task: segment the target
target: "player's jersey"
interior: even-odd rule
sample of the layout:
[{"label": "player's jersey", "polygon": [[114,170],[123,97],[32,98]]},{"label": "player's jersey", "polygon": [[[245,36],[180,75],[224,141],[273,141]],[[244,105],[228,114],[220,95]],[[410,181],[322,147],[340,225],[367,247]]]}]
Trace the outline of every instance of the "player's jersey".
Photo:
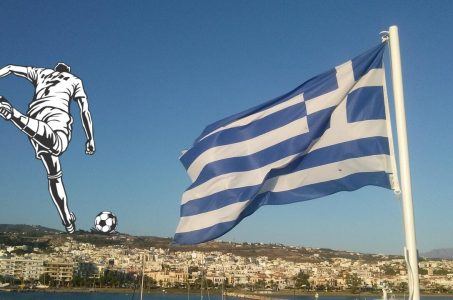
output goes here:
[{"label": "player's jersey", "polygon": [[29,106],[29,115],[40,111],[46,108],[56,108],[69,114],[69,105],[71,100],[80,97],[86,97],[81,80],[77,77],[69,73],[63,72],[58,72],[50,69],[27,67],[27,73],[26,78],[32,82],[35,87],[35,95],[33,100]]}]

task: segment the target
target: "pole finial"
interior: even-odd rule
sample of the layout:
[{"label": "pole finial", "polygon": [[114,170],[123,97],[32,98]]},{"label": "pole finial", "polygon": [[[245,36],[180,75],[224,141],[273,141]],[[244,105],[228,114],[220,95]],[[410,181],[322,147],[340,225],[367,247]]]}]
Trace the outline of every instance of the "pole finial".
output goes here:
[{"label": "pole finial", "polygon": [[381,38],[381,42],[384,43],[388,41],[389,39],[389,31],[381,31],[379,34]]}]

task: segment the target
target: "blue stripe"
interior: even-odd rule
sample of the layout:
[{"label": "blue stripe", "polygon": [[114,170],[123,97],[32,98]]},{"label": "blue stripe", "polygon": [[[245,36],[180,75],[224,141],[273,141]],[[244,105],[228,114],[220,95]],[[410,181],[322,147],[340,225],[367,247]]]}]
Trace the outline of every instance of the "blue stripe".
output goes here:
[{"label": "blue stripe", "polygon": [[195,143],[199,142],[203,137],[212,132],[224,126],[237,120],[248,116],[260,111],[265,110],[279,104],[296,96],[302,93],[301,89],[302,85],[295,89],[283,95],[278,97],[259,105],[244,111],[225,118],[214,123],[206,127],[200,136],[196,139]]},{"label": "blue stripe", "polygon": [[390,155],[388,138],[377,136],[375,137],[370,137],[337,144],[330,146],[318,149],[303,156],[297,157],[289,164],[282,168],[272,170],[269,174],[269,178],[288,174],[309,168],[320,166],[326,164],[348,159],[374,155],[385,154]]},{"label": "blue stripe", "polygon": [[258,136],[275,129],[279,128],[305,116],[306,116],[306,106],[304,102],[286,108],[249,124],[242,126],[226,129],[213,134],[197,143],[183,155],[180,159],[187,170],[189,167],[198,156],[210,148],[230,144],[244,141]]},{"label": "blue stripe", "polygon": [[[336,80],[336,69],[331,69],[308,80],[293,90],[283,95],[244,111],[225,118],[213,123],[206,127],[200,136],[196,140],[194,144],[201,140],[206,135],[232,122],[262,110],[264,110],[279,104],[299,94],[304,93],[304,98],[307,100],[334,90],[339,86]],[[360,55],[352,59],[355,80],[357,80],[367,73],[368,70],[375,68],[381,68],[382,64],[382,58],[385,46],[385,43],[382,43]]]},{"label": "blue stripe", "polygon": [[330,128],[330,124],[331,116],[336,107],[331,107],[316,112],[311,114],[307,116],[307,120],[310,133],[312,139],[315,140],[322,136],[326,130]]},{"label": "blue stripe", "polygon": [[338,89],[338,84],[336,76],[336,69],[334,68],[309,80],[304,83],[302,90],[304,94],[304,99],[309,100]]},{"label": "blue stripe", "polygon": [[330,118],[334,108],[329,108],[308,116],[309,133],[302,134],[288,139],[270,147],[264,149],[258,152],[247,156],[235,157],[225,159],[216,161],[206,164],[193,184],[189,188],[189,189],[220,175],[233,172],[240,172],[255,169],[276,161],[288,156],[299,153],[304,153],[311,144],[313,140],[321,136],[330,126]]},{"label": "blue stripe", "polygon": [[195,215],[206,212],[218,209],[234,203],[242,202],[250,199],[256,195],[261,188],[262,184],[258,184],[258,185],[239,188],[231,189],[224,190],[219,192],[205,197],[190,201],[180,206],[180,213],[181,217]]},{"label": "blue stripe", "polygon": [[386,116],[385,115],[384,94],[382,86],[376,86],[372,87],[363,87],[353,91],[348,95],[347,100],[347,121],[351,123],[360,121],[369,120],[376,120],[380,119],[385,120]]},{"label": "blue stripe", "polygon": [[312,137],[309,132],[305,134],[302,134],[279,143],[273,146],[264,149],[256,153],[246,156],[228,158],[212,162],[205,165],[200,174],[193,184],[188,189],[197,186],[209,180],[222,174],[252,170],[264,166],[288,156],[299,153],[304,152],[312,142]]},{"label": "blue stripe", "polygon": [[388,172],[380,171],[382,172],[362,172],[349,175],[340,179],[309,185],[296,189],[292,190],[289,192],[270,192],[266,199],[263,199],[264,205],[281,205],[310,200],[326,196],[342,191],[353,191],[365,186],[371,185],[389,189],[391,188]]},{"label": "blue stripe", "polygon": [[387,43],[382,43],[377,46],[356,57],[351,60],[352,62],[353,70],[354,74],[354,78],[356,81],[366,74],[369,70],[378,68],[382,68],[382,60],[386,44]]},{"label": "blue stripe", "polygon": [[185,245],[190,244],[197,244],[201,243],[206,242],[219,237],[231,230],[234,226],[241,222],[236,220],[235,221],[220,223],[210,227],[194,231],[183,233],[176,233],[173,240],[174,244]]},{"label": "blue stripe", "polygon": [[[289,164],[283,168],[273,170],[266,175],[266,179],[288,174],[302,170],[327,164],[353,158],[382,154],[389,154],[389,146],[387,137],[371,137],[338,144],[316,150],[308,154],[296,158]],[[181,216],[189,216],[218,209],[231,204],[248,200],[253,198],[260,190],[262,183],[257,185],[232,189],[224,190],[214,194],[198,199],[187,202],[181,206]]]},{"label": "blue stripe", "polygon": [[246,217],[254,213],[260,207],[264,205],[278,205],[304,201],[322,197],[342,191],[353,191],[368,185],[373,185],[385,188],[390,188],[390,184],[388,174],[384,172],[371,172],[367,173],[358,173],[336,180],[306,186],[293,190],[279,193],[271,192],[261,195],[252,201],[240,215],[236,220],[217,224],[211,227],[184,233],[176,233],[173,241],[177,244],[196,244],[205,242],[220,237],[229,231],[239,223]]},{"label": "blue stripe", "polygon": [[288,100],[302,93],[307,93],[309,98],[306,98],[307,95],[303,94],[305,99],[309,99],[320,95],[324,93],[332,91],[339,87],[336,81],[336,69],[332,69],[308,80],[293,90],[283,95],[266,102],[262,104],[223,119],[207,126],[200,136],[196,139],[195,144],[208,134],[224,126],[233,122],[258,112],[272,107]]}]

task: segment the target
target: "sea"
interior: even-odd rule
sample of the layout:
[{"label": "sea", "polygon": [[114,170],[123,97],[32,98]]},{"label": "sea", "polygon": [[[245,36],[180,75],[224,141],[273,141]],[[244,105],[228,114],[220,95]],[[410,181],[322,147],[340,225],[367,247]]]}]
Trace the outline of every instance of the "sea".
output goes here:
[{"label": "sea", "polygon": [[[51,300],[74,300],[78,299],[85,300],[136,300],[140,299],[140,295],[136,293],[123,293],[125,294],[117,293],[68,293],[28,292],[0,292],[0,300]],[[200,295],[189,295],[191,296],[183,295],[159,294],[149,294],[143,296],[143,299],[154,300],[197,300],[201,298]],[[380,297],[367,296],[369,297],[361,296],[320,296],[317,300],[380,300]],[[279,300],[315,300],[315,297],[311,296],[277,296],[272,299]],[[453,296],[422,296],[421,299],[426,300],[453,300]],[[204,295],[203,300],[221,300],[221,296],[217,295],[213,296]],[[245,299],[243,298],[227,297],[227,299]]]}]

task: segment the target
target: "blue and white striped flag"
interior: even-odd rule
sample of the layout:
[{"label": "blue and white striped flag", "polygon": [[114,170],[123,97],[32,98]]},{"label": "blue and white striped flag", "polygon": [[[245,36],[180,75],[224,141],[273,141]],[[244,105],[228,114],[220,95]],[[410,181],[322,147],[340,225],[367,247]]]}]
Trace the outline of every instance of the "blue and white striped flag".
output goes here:
[{"label": "blue and white striped flag", "polygon": [[230,230],[244,218],[250,215],[263,205],[278,205],[313,199],[342,191],[352,191],[367,185],[373,185],[391,189],[398,189],[395,165],[388,110],[384,71],[382,61],[385,45],[383,43],[353,59],[307,81],[289,93],[258,106],[209,125],[191,147],[180,158],[193,183],[182,195],[181,217],[174,239],[177,244],[194,244],[209,241],[221,236]]}]

